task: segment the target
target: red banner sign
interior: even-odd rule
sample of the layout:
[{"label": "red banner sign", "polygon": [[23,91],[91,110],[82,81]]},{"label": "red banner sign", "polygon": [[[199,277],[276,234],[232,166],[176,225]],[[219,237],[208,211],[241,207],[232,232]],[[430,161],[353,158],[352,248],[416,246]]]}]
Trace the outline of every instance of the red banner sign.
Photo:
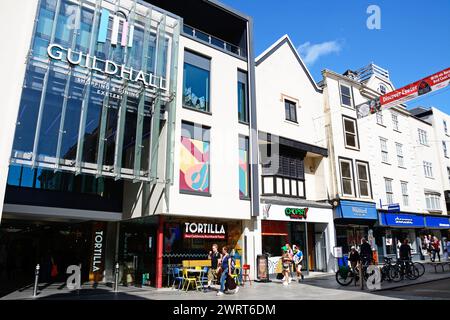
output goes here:
[{"label": "red banner sign", "polygon": [[381,109],[385,109],[400,104],[404,103],[417,97],[443,88],[449,85],[450,81],[450,67],[444,70],[396,90],[388,93],[380,97]]},{"label": "red banner sign", "polygon": [[387,109],[414,99],[417,97],[433,92],[446,87],[450,84],[450,67],[437,73],[401,88],[388,93],[372,100],[369,100],[357,106],[356,105],[357,117],[360,119],[375,113],[381,110]]}]

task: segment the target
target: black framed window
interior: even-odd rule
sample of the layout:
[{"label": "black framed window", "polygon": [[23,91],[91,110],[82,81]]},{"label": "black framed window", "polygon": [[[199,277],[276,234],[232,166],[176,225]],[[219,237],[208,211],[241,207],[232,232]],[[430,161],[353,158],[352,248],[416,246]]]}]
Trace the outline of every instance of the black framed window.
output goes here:
[{"label": "black framed window", "polygon": [[183,107],[189,108],[205,112],[210,112],[210,59],[186,50],[184,56],[183,90]]},{"label": "black framed window", "polygon": [[348,148],[359,149],[359,142],[357,128],[357,124],[355,119],[347,117],[343,117],[343,121],[344,135],[345,146]]},{"label": "black framed window", "polygon": [[237,84],[238,96],[238,117],[240,122],[247,123],[249,122],[248,115],[248,88],[247,73],[243,71],[239,70],[238,71],[238,80]]},{"label": "black framed window", "polygon": [[285,112],[286,120],[294,122],[297,122],[297,107],[296,103],[289,100],[285,99],[284,104],[285,102]]}]

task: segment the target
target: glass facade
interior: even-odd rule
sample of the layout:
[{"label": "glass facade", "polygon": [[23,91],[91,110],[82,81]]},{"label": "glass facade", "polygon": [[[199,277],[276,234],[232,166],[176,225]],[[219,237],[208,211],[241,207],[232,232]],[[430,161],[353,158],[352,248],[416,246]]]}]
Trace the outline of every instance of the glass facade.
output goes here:
[{"label": "glass facade", "polygon": [[[150,181],[156,177],[155,166],[160,141],[151,137],[160,135],[160,116],[164,107],[171,103],[173,64],[173,58],[177,49],[179,30],[179,20],[141,1],[130,2],[128,7],[119,5],[119,1],[40,0],[25,77],[17,122],[11,162],[20,165],[112,177],[146,181]],[[174,112],[174,108],[167,107],[168,112]]]},{"label": "glass facade", "polygon": [[238,85],[237,83],[238,89],[238,113],[239,121],[244,123],[248,123],[249,122],[248,115],[248,98],[247,73],[239,70],[238,73]]}]

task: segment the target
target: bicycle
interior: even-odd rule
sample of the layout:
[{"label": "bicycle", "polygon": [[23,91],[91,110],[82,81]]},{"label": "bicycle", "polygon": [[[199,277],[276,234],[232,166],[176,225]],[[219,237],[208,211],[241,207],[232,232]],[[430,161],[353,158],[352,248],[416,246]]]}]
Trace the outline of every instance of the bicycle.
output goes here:
[{"label": "bicycle", "polygon": [[354,282],[355,284],[359,281],[360,277],[360,268],[362,267],[363,278],[366,282],[367,281],[370,275],[367,273],[367,269],[369,265],[369,261],[365,261],[358,263],[358,265],[354,268],[352,268],[348,266],[341,266],[335,275],[336,280],[339,284],[343,286],[347,286]]},{"label": "bicycle", "polygon": [[392,262],[393,258],[388,257],[384,257],[384,264],[381,268],[381,281],[385,281],[385,280],[389,282],[394,281],[394,279],[396,279],[400,277],[400,273],[399,266],[395,263],[394,265]]},{"label": "bicycle", "polygon": [[398,267],[398,273],[396,276],[393,280],[394,282],[398,282],[402,280],[406,277],[410,280],[415,280],[420,277],[420,272],[418,268],[414,264],[411,260],[402,260],[398,259],[396,263]]}]

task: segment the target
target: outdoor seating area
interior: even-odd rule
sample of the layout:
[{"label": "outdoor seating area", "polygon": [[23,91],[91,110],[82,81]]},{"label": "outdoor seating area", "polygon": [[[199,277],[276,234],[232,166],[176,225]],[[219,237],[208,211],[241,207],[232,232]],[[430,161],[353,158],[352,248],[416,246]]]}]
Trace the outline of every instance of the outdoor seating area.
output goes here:
[{"label": "outdoor seating area", "polygon": [[[183,260],[181,265],[174,265],[170,266],[168,271],[170,277],[168,282],[171,283],[171,288],[187,292],[190,290],[202,291],[203,292],[207,291],[208,281],[208,273],[211,266],[211,260]],[[246,280],[251,284],[249,273],[250,269],[250,265],[244,265],[241,267],[240,259],[237,259],[235,263],[235,269],[231,276],[235,281],[237,285],[243,285]],[[217,279],[211,284],[218,285],[219,283],[219,279]]]}]

